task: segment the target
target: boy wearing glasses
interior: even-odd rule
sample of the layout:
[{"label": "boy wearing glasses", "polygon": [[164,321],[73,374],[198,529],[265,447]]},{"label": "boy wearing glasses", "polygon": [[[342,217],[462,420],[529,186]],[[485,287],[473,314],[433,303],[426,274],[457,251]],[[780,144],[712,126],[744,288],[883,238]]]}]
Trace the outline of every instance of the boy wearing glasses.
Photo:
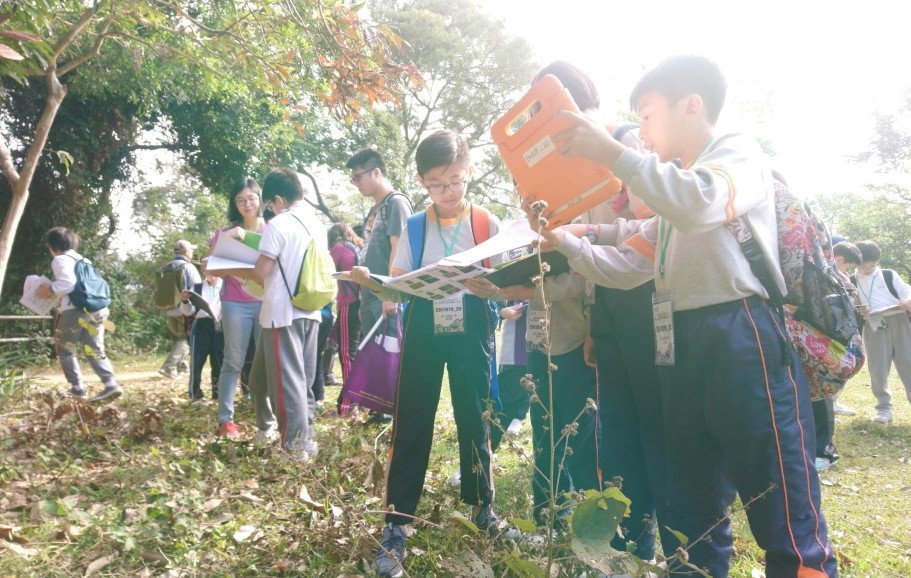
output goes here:
[{"label": "boy wearing glasses", "polygon": [[[351,172],[351,180],[362,196],[372,199],[374,203],[369,212],[364,224],[364,247],[359,255],[358,262],[377,274],[388,275],[395,256],[400,236],[412,211],[411,204],[405,195],[395,191],[387,176],[386,165],[381,155],[374,149],[364,149],[352,156],[345,165]],[[374,292],[361,286],[360,295],[360,322],[365,331],[369,331],[381,316],[393,316],[398,314],[398,304],[390,301],[380,301]],[[389,326],[395,327],[395,318]]]}]

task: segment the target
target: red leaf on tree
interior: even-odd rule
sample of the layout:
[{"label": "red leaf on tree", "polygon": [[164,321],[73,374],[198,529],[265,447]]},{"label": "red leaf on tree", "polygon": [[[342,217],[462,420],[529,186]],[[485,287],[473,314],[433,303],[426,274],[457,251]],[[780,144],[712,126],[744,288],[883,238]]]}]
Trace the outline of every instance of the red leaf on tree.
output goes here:
[{"label": "red leaf on tree", "polygon": [[0,58],[5,58],[11,60],[23,60],[24,57],[16,51],[10,47],[4,44],[0,44]]},{"label": "red leaf on tree", "polygon": [[42,38],[34,34],[28,32],[13,30],[9,31],[4,31],[0,32],[4,36],[18,40],[25,41],[41,41]]}]

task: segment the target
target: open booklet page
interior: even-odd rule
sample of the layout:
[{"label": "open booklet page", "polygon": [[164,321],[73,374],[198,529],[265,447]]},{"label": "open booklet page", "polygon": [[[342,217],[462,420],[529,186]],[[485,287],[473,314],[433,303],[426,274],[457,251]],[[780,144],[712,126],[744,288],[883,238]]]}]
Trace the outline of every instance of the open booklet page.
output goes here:
[{"label": "open booklet page", "polygon": [[[206,270],[239,269],[253,268],[260,254],[256,249],[226,234],[220,234],[211,254],[206,261]],[[248,232],[248,236],[253,235]]]},{"label": "open booklet page", "polygon": [[48,315],[52,309],[59,301],[55,298],[43,298],[36,296],[35,291],[42,285],[50,284],[50,280],[46,276],[30,275],[25,278],[22,296],[19,303],[23,305],[38,315]]},{"label": "open booklet page", "polygon": [[[530,229],[527,220],[519,219],[504,222],[501,226],[500,232],[487,240],[467,250],[445,258],[435,263],[395,277],[372,274],[370,278],[383,287],[384,292],[379,294],[382,299],[399,300],[392,292],[416,296],[430,300],[438,300],[468,289],[464,285],[465,280],[488,275],[494,270],[480,265],[483,260],[497,260],[500,255],[531,243],[538,235]],[[334,275],[337,279],[351,281],[350,272],[341,272]]]}]

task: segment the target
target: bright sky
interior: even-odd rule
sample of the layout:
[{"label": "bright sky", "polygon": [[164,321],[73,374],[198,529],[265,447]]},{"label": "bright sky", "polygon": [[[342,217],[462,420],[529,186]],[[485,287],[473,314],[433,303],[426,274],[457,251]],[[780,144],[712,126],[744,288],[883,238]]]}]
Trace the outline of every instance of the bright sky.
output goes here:
[{"label": "bright sky", "polygon": [[509,32],[528,40],[541,64],[561,58],[577,65],[595,80],[601,94],[602,112],[609,120],[618,111],[628,111],[627,96],[642,73],[668,56],[684,53],[699,54],[717,61],[729,82],[727,103],[719,122],[719,131],[735,130],[749,132],[770,141],[776,152],[776,164],[794,190],[807,195],[856,190],[871,180],[869,170],[851,166],[844,156],[868,150],[875,110],[894,111],[902,92],[911,89],[911,73],[908,24],[911,6],[900,2],[826,2],[800,0],[752,2],[695,0],[672,2],[661,0],[622,2],[602,0],[564,0],[550,4],[518,0],[481,0],[489,14],[503,20]]}]

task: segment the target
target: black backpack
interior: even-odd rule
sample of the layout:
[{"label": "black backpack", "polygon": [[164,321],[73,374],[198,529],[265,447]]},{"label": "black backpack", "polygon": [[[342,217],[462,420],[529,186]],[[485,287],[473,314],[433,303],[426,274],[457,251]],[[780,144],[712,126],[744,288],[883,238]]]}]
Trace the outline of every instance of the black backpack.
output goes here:
[{"label": "black backpack", "polygon": [[76,261],[74,268],[76,279],[75,287],[69,295],[69,299],[74,306],[83,309],[88,312],[96,312],[109,306],[112,302],[109,284],[104,280],[92,264],[83,258],[79,259],[68,255]]}]

